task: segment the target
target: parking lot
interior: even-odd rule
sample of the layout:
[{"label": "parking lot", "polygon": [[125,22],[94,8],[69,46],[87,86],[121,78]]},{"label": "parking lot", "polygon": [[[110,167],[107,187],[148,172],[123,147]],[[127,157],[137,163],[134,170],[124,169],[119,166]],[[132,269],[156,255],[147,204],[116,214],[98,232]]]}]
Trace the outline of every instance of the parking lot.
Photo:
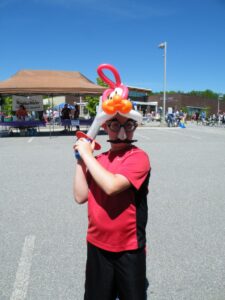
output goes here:
[{"label": "parking lot", "polygon": [[[201,126],[190,125],[185,129],[177,128],[143,127],[137,129],[136,136],[139,146],[149,153],[152,167],[148,198],[149,208],[149,217],[147,229],[147,277],[149,282],[148,299],[157,300],[225,300],[225,295],[225,143],[225,128],[212,128]],[[0,178],[1,182],[0,197],[0,299],[58,300],[56,299],[83,300],[86,248],[87,208],[86,204],[80,206],[74,202],[72,194],[72,185],[75,163],[72,147],[75,137],[59,135],[53,136],[13,137],[0,138]],[[107,137],[103,134],[97,137],[104,151],[108,148]]]}]

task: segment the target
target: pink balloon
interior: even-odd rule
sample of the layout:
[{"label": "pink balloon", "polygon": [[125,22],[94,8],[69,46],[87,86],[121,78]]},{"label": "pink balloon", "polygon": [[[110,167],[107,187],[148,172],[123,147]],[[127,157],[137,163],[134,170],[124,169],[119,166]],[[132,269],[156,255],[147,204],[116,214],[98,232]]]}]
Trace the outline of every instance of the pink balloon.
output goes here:
[{"label": "pink balloon", "polygon": [[123,99],[128,99],[129,90],[128,89],[125,85],[121,84],[120,89],[121,87],[123,91],[121,96],[122,96]]}]

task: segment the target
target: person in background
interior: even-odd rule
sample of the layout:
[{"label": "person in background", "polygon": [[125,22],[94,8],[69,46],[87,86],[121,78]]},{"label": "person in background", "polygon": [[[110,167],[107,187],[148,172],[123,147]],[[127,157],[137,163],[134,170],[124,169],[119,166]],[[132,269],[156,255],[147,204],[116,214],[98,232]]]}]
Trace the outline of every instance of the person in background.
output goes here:
[{"label": "person in background", "polygon": [[47,118],[47,122],[51,122],[53,116],[52,115],[52,110],[53,109],[49,108],[46,110]]},{"label": "person in background", "polygon": [[74,103],[74,119],[76,119],[74,120],[79,119],[80,111],[79,106],[75,101]]},{"label": "person in background", "polygon": [[20,120],[25,120],[25,117],[29,116],[28,115],[26,108],[25,109],[24,105],[20,105],[18,110],[16,112],[16,117]]},{"label": "person in background", "polygon": [[53,118],[54,124],[59,124],[59,111],[58,110],[54,110],[53,113]]},{"label": "person in background", "polygon": [[43,113],[44,115],[44,111],[39,111],[37,112],[38,116],[38,118],[41,122],[42,121],[44,120]]},{"label": "person in background", "polygon": [[61,118],[64,122],[64,132],[68,131],[67,130],[67,129],[70,130],[70,126],[71,114],[71,110],[68,106],[68,104],[65,104],[64,107],[61,112]]},{"label": "person in background", "polygon": [[0,111],[0,121],[3,122],[4,122],[4,113]]},{"label": "person in background", "polygon": [[[79,120],[80,110],[79,106],[75,101],[74,103],[74,120]],[[80,130],[80,126],[78,125],[76,125],[76,130]]]},{"label": "person in background", "polygon": [[198,110],[195,114],[195,119],[197,126],[199,122],[199,120],[200,112],[199,114]]}]

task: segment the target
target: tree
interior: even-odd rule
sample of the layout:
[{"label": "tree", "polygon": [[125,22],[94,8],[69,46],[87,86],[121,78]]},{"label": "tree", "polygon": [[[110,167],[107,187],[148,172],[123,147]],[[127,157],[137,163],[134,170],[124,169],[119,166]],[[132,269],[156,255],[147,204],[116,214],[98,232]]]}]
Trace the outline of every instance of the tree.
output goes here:
[{"label": "tree", "polygon": [[94,117],[96,114],[96,108],[99,103],[99,99],[98,97],[86,96],[85,98],[85,102],[86,101],[88,102],[86,106],[87,109],[91,117]]},{"label": "tree", "polygon": [[[209,89],[207,89],[203,91],[193,90],[189,92],[175,91],[169,91],[165,92],[169,95],[170,94],[184,94],[193,96],[197,96],[206,98],[215,99],[216,99],[216,101],[221,94],[221,101],[225,100],[225,94],[216,93]],[[163,94],[163,91],[159,91],[161,92],[152,92],[152,95],[158,95]]]},{"label": "tree", "polygon": [[5,115],[12,115],[12,97],[3,97],[2,104],[2,110]]},{"label": "tree", "polygon": [[[88,102],[86,106],[87,109],[91,117],[94,117],[96,114],[96,108],[99,103],[99,97],[95,96],[87,96],[83,99]],[[98,77],[96,80],[98,85],[105,87],[108,87],[108,85]]]},{"label": "tree", "polygon": [[195,96],[199,96],[212,99],[217,99],[219,95],[219,94],[216,93],[208,89],[204,91],[196,91],[194,90],[188,93],[187,94]]},{"label": "tree", "polygon": [[105,87],[109,87],[108,86],[102,79],[98,77],[96,80],[98,85]]}]

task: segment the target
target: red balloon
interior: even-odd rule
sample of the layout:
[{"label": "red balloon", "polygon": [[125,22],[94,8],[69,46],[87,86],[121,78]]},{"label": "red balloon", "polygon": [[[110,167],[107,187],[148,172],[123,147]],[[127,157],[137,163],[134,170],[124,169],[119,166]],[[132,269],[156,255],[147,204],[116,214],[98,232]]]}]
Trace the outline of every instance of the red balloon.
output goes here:
[{"label": "red balloon", "polygon": [[[103,101],[108,98],[109,95],[118,87],[122,89],[122,95],[121,95],[123,99],[127,99],[128,98],[128,94],[129,92],[127,87],[121,83],[120,75],[119,74],[115,67],[109,64],[101,64],[97,69],[97,70],[99,77],[111,88],[105,90],[102,97]],[[114,76],[115,80],[115,82],[114,82],[105,75],[103,71],[105,69],[106,69],[112,72]]]},{"label": "red balloon", "polygon": [[[101,64],[97,69],[97,71],[100,77],[103,81],[109,85],[109,87],[113,88],[114,90],[116,87],[121,85],[121,81],[120,76],[117,70],[112,65],[108,64]],[[110,70],[113,74],[115,78],[116,82],[115,84],[113,81],[112,81],[104,74],[103,69],[105,69]]]}]

